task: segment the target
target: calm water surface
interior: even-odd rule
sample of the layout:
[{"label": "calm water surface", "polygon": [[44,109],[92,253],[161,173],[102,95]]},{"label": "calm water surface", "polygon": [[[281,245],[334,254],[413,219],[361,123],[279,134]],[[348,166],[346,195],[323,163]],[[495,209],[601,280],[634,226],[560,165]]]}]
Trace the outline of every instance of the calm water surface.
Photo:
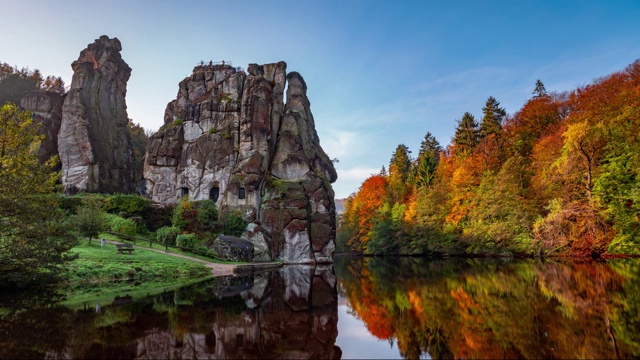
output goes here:
[{"label": "calm water surface", "polygon": [[334,267],[289,266],[274,272],[245,277],[219,278],[155,295],[133,296],[121,295],[108,300],[88,301],[69,307],[61,305],[62,298],[54,290],[40,290],[0,296],[0,358],[176,358],[453,358],[627,358],[640,356],[640,260],[611,260],[607,262],[581,262],[478,260],[429,261],[415,258],[359,259],[338,257]]}]

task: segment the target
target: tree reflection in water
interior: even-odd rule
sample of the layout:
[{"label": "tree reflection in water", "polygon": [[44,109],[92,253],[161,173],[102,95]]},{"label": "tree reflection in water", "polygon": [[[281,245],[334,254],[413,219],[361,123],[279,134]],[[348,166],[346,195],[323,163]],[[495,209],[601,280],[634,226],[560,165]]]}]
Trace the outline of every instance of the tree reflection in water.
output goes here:
[{"label": "tree reflection in water", "polygon": [[337,303],[336,280],[332,267],[288,266],[275,272],[244,277],[220,278],[136,301],[119,298],[109,305],[103,305],[98,309],[93,304],[77,311],[58,305],[53,293],[49,301],[43,300],[36,304],[20,304],[15,301],[25,301],[31,298],[26,292],[0,298],[0,358],[139,358],[143,359],[174,358],[182,359],[201,358],[340,358],[342,351],[335,345],[337,334]]},{"label": "tree reflection in water", "polygon": [[396,343],[402,357],[417,358],[428,354],[434,358],[624,358],[640,356],[640,262],[636,259],[617,259],[606,262],[559,262],[488,260],[454,260],[430,261],[414,258],[369,258],[361,260],[337,258],[336,271],[340,280],[339,291],[348,300],[352,314],[362,320],[371,334],[379,339]]}]

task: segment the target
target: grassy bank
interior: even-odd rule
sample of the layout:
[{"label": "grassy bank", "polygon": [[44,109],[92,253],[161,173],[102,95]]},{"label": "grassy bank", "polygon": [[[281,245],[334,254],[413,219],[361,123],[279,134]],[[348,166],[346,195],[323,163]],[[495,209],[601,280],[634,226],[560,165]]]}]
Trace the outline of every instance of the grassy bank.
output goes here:
[{"label": "grassy bank", "polygon": [[211,270],[199,263],[186,259],[166,255],[153,251],[140,248],[136,248],[131,254],[118,254],[116,246],[108,243],[101,249],[99,240],[94,240],[89,245],[86,240],[71,250],[80,256],[70,264],[65,275],[68,283],[106,282],[127,280],[133,282],[156,282],[160,283],[186,281],[211,275]]},{"label": "grassy bank", "polygon": [[[156,249],[168,253],[188,256],[194,258],[199,259],[205,261],[223,264],[229,264],[233,265],[244,264],[249,264],[246,262],[230,261],[226,261],[216,258],[209,257],[196,254],[192,252],[181,250],[175,247],[166,247],[162,245],[155,243],[151,243],[147,240],[141,240],[145,237],[138,235],[139,240],[135,242],[135,247],[143,247]],[[124,240],[115,235],[108,233],[100,233],[98,238],[102,239],[111,240],[120,242],[125,243],[129,243],[133,244],[133,242],[129,240]]]}]

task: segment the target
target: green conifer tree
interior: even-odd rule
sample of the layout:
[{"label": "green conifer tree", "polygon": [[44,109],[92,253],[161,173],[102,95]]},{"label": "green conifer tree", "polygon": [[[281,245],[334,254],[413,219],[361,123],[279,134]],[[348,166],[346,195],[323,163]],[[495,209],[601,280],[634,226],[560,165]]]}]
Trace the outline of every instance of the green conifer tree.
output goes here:
[{"label": "green conifer tree", "polygon": [[538,98],[548,96],[548,94],[544,85],[541,80],[538,79],[536,82],[534,91],[532,93],[534,96],[534,98]]},{"label": "green conifer tree", "polygon": [[506,117],[506,113],[505,109],[500,107],[500,104],[494,97],[490,96],[487,100],[485,105],[482,110],[483,110],[483,116],[481,124],[479,129],[481,138],[484,138],[492,134],[498,135],[502,129],[502,125],[505,117]]},{"label": "green conifer tree", "polygon": [[467,154],[471,152],[475,147],[478,143],[479,139],[479,135],[478,124],[475,119],[473,115],[466,111],[462,118],[458,123],[455,133],[453,141],[458,148],[459,153],[463,153]]}]

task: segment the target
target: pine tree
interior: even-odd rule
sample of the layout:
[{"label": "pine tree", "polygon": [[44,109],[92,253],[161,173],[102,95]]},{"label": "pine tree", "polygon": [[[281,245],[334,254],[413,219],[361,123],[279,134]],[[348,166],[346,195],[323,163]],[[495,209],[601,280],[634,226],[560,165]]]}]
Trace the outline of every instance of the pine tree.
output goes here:
[{"label": "pine tree", "polygon": [[455,133],[453,141],[458,148],[458,151],[465,153],[470,153],[473,149],[478,143],[479,139],[479,135],[478,124],[472,114],[466,111],[462,118],[458,123]]},{"label": "pine tree", "polygon": [[419,154],[412,171],[411,182],[417,187],[429,186],[433,180],[433,179],[442,148],[439,143],[429,131],[425,136],[425,138],[421,143]]},{"label": "pine tree", "polygon": [[406,145],[400,143],[394,152],[390,161],[389,171],[391,172],[392,166],[394,166],[396,171],[398,171],[403,182],[405,182],[410,171],[411,167],[411,161],[410,156],[411,152]]},{"label": "pine tree", "polygon": [[484,138],[492,134],[498,135],[502,129],[502,125],[505,117],[506,117],[506,113],[505,109],[500,107],[500,104],[494,97],[490,96],[487,100],[485,106],[482,110],[483,110],[483,118],[479,129],[481,138]]},{"label": "pine tree", "polygon": [[544,97],[548,96],[547,92],[543,83],[538,79],[536,82],[535,88],[533,92],[531,93],[535,96],[533,97],[536,98]]},{"label": "pine tree", "polygon": [[442,150],[442,148],[439,143],[433,135],[428,131],[424,139],[421,144],[419,152],[418,159],[427,153],[433,153],[436,155],[436,159],[439,159],[440,154]]},{"label": "pine tree", "polygon": [[408,181],[411,170],[411,159],[408,155],[412,152],[403,144],[399,144],[390,160],[388,182],[388,200],[391,204],[403,202],[406,193]]}]

